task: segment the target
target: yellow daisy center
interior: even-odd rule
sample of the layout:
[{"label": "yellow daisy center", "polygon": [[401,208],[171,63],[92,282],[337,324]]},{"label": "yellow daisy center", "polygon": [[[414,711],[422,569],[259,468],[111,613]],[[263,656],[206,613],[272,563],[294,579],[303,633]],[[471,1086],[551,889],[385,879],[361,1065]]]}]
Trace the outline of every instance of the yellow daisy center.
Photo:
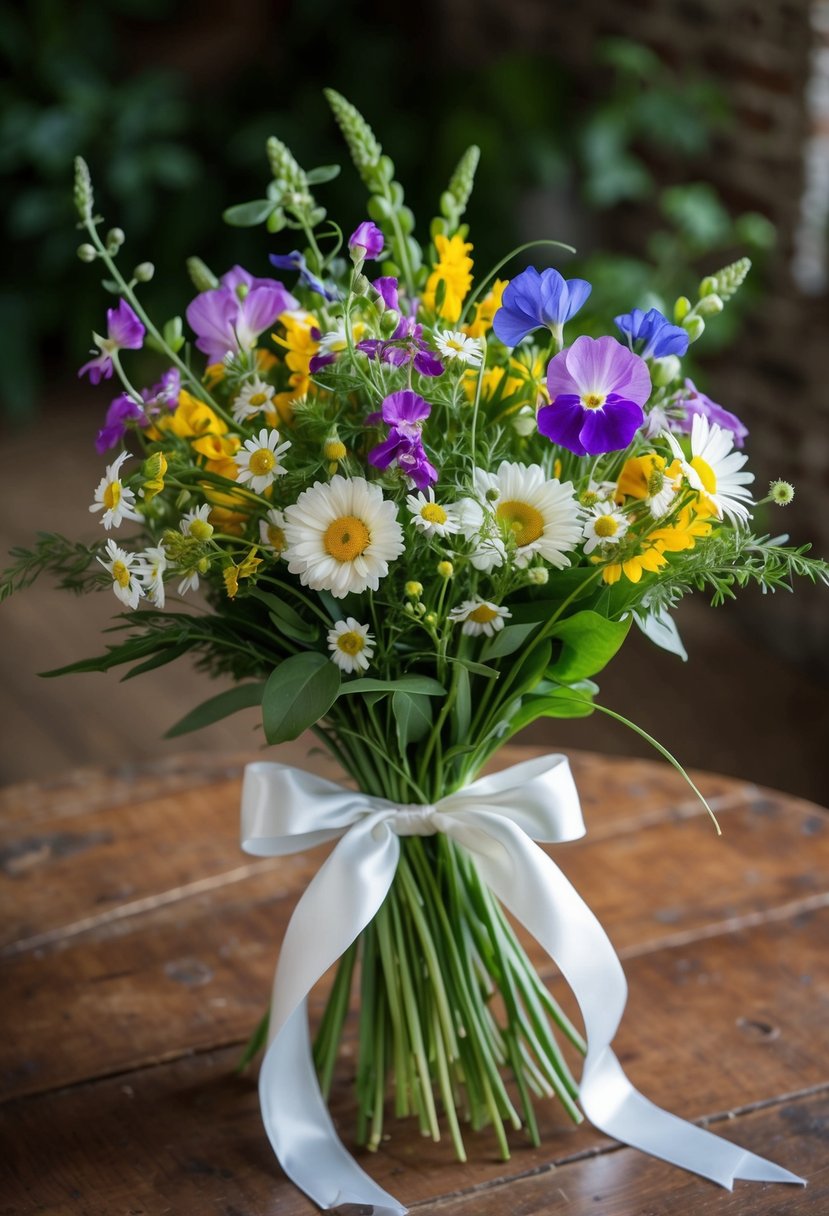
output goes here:
[{"label": "yellow daisy center", "polygon": [[267,393],[261,391],[249,396],[248,403],[250,406],[259,408],[267,403],[269,399]]},{"label": "yellow daisy center", "polygon": [[445,524],[447,517],[447,513],[443,507],[436,503],[426,503],[421,509],[420,514],[423,519],[429,523],[439,525]]},{"label": "yellow daisy center", "polygon": [[585,408],[593,410],[602,407],[606,400],[606,395],[595,393],[587,393],[582,396],[581,401]]},{"label": "yellow daisy center", "polygon": [[371,542],[371,536],[368,529],[362,520],[357,517],[350,515],[335,519],[326,530],[323,541],[326,552],[340,562],[349,562],[354,560],[364,552]]},{"label": "yellow daisy center", "polygon": [[710,494],[716,492],[717,486],[717,481],[715,473],[709,464],[698,455],[691,460],[690,465],[697,473],[702,483],[703,489]]},{"label": "yellow daisy center", "polygon": [[338,649],[351,656],[359,654],[365,647],[365,639],[362,635],[355,631],[348,631],[339,636],[337,640],[337,645]]},{"label": "yellow daisy center", "polygon": [[249,462],[249,468],[255,475],[260,476],[267,475],[274,467],[276,463],[276,458],[272,450],[268,448],[260,448],[251,454]]},{"label": "yellow daisy center", "polygon": [[447,338],[445,341],[445,345],[451,350],[460,353],[464,352],[464,343],[455,338]]},{"label": "yellow daisy center", "polygon": [[266,530],[269,543],[276,552],[281,552],[286,546],[286,541],[284,531],[278,525],[272,524],[268,524]]},{"label": "yellow daisy center", "polygon": [[467,619],[476,623],[485,624],[489,623],[499,616],[498,612],[487,604],[481,604],[468,614]]},{"label": "yellow daisy center", "polygon": [[128,568],[123,561],[117,560],[113,562],[111,571],[113,579],[121,588],[125,588],[129,585],[130,579],[130,573]]},{"label": "yellow daisy center", "polygon": [[647,485],[648,495],[652,497],[660,493],[664,487],[666,479],[664,473],[659,469],[654,467],[649,474],[647,480]]},{"label": "yellow daisy center", "polygon": [[110,510],[114,510],[118,505],[121,499],[122,491],[121,483],[118,479],[107,484],[103,494],[103,502],[105,507]]},{"label": "yellow daisy center", "polygon": [[605,515],[597,518],[594,525],[594,531],[597,536],[606,538],[615,535],[619,526],[617,521],[611,515]]},{"label": "yellow daisy center", "polygon": [[541,513],[534,507],[527,503],[519,501],[503,501],[497,508],[496,515],[513,533],[518,547],[523,547],[532,543],[542,535],[544,528],[544,519]]}]

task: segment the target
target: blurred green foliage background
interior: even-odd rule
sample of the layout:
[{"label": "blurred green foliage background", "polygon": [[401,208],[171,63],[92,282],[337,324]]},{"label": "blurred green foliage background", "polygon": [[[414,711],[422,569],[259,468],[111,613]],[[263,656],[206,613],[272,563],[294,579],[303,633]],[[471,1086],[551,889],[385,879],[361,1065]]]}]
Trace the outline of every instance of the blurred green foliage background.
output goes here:
[{"label": "blurred green foliage background", "polygon": [[[222,12],[176,0],[34,0],[0,10],[0,53],[6,65],[0,90],[0,167],[9,197],[3,215],[6,273],[0,297],[0,359],[15,372],[1,379],[7,418],[25,420],[54,379],[79,364],[108,302],[93,271],[78,264],[71,194],[73,156],[81,153],[91,166],[99,211],[128,234],[123,263],[151,260],[162,270],[144,294],[159,318],[181,312],[191,294],[184,259],[197,252],[219,273],[238,259],[256,273],[267,273],[267,252],[287,250],[287,237],[228,228],[218,218],[227,205],[260,196],[268,175],[263,149],[267,135],[278,134],[305,166],[346,161],[345,152],[320,90],[333,84],[361,109],[394,159],[425,240],[437,200],[461,152],[470,143],[481,145],[482,157],[469,217],[478,267],[487,268],[514,244],[543,235],[579,245],[579,258],[567,267],[593,280],[595,308],[620,311],[692,291],[699,276],[734,256],[761,254],[774,240],[768,221],[756,214],[731,217],[712,187],[693,179],[730,116],[717,89],[707,80],[678,76],[642,45],[614,38],[597,44],[589,91],[561,61],[508,54],[478,68],[458,68],[438,39],[440,2],[390,14],[388,6],[319,0],[258,6],[256,34],[240,48],[228,34],[228,51],[210,71],[192,57],[193,32],[214,21],[221,36]],[[347,231],[363,217],[363,191],[355,172],[347,170],[320,195]],[[732,308],[703,343],[726,340],[740,313]],[[676,164],[685,166],[689,180],[677,179]]]}]

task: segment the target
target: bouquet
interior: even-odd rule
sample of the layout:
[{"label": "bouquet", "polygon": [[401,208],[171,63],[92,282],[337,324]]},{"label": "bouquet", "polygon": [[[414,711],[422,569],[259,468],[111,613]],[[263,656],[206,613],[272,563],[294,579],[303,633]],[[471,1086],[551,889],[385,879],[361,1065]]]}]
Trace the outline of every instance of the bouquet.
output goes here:
[{"label": "bouquet", "polygon": [[[636,627],[658,645],[683,654],[671,611],[685,593],[704,589],[717,603],[751,582],[771,591],[797,575],[826,580],[827,564],[751,528],[760,505],[789,503],[794,490],[782,480],[756,499],[740,419],[697,389],[682,368],[689,347],[737,292],[750,267],[745,258],[702,280],[697,295],[608,318],[590,311],[591,284],[533,264],[503,278],[524,246],[476,280],[464,214],[479,157],[474,146],[462,155],[422,246],[393,165],[363,118],[340,94],[328,99],[369,197],[365,216],[347,238],[315,196],[339,167],[304,169],[276,137],[266,144],[271,180],[262,198],[229,208],[229,224],[265,228],[259,273],[235,266],[218,277],[196,256],[187,265],[196,293],[181,316],[156,324],[141,303],[151,263],[123,272],[121,229],[103,230],[87,166],[77,161],[75,200],[85,238],[79,258],[105,270],[104,288],[116,298],[81,376],[118,385],[95,442],[107,464],[89,505],[102,539],[89,545],[49,534],[15,557],[4,590],[24,586],[45,570],[82,595],[108,585],[125,611],[105,655],[62,669],[88,672],[131,663],[130,676],[185,657],[232,684],[171,729],[183,734],[248,706],[261,706],[263,737],[277,745],[310,728],[352,781],[348,789],[269,762],[249,766],[243,794],[243,837],[250,851],[273,854],[338,841],[300,903],[283,945],[271,1006],[247,1052],[268,1044],[260,1081],[266,1128],[286,1171],[322,1206],[349,1201],[402,1211],[344,1152],[324,1107],[348,1007],[358,989],[360,1009],[355,1139],[371,1149],[381,1142],[388,1093],[396,1116],[415,1116],[428,1137],[447,1132],[463,1160],[464,1128],[492,1125],[505,1158],[510,1128],[538,1139],[534,1102],[555,1098],[575,1121],[585,1112],[606,1131],[727,1184],[735,1177],[798,1179],[658,1110],[633,1090],[609,1048],[625,1000],[621,968],[598,923],[535,840],[569,840],[584,830],[567,764],[557,756],[479,779],[483,766],[510,737],[541,717],[623,716],[600,703],[595,677]],[[551,951],[581,1004],[587,1038],[569,1021],[532,969],[503,904]],[[303,1002],[312,983],[335,962],[337,971],[311,1056]],[[138,389],[127,370],[129,353],[145,347],[159,357],[157,383]],[[564,1042],[587,1057],[579,1085],[565,1060]],[[568,249],[547,239],[534,244],[539,261]]]}]

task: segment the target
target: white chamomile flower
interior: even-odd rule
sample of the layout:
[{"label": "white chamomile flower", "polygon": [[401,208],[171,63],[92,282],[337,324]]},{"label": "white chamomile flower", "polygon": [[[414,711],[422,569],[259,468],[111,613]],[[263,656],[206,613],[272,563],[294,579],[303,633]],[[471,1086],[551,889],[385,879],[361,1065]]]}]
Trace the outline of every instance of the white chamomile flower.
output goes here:
[{"label": "white chamomile flower", "polygon": [[374,653],[374,637],[369,632],[369,626],[361,624],[353,617],[348,617],[344,620],[337,621],[327,635],[327,641],[333,662],[343,671],[350,674],[354,672],[367,670]]},{"label": "white chamomile flower", "polygon": [[287,543],[284,530],[285,521],[283,512],[276,508],[271,508],[266,513],[265,517],[259,521],[260,542],[263,547],[272,550],[278,557],[283,554]]},{"label": "white chamomile flower", "polygon": [[[327,356],[332,355],[336,356],[348,350],[348,338],[346,332],[344,319],[340,319],[336,324],[336,328],[321,335],[319,342],[319,355]],[[361,339],[365,330],[365,325],[360,322],[355,322],[352,328],[352,339],[355,343]]]},{"label": "white chamomile flower", "polygon": [[111,539],[106,542],[107,559],[100,557],[96,558],[113,578],[113,590],[118,599],[131,609],[137,608],[138,602],[144,594],[144,590],[139,580],[141,572],[140,559],[137,554],[126,552]]},{"label": "white chamomile flower", "polygon": [[733,434],[715,424],[711,424],[705,416],[697,414],[693,419],[691,435],[691,460],[687,460],[677,439],[670,432],[665,435],[690,485],[698,491],[720,520],[724,514],[735,523],[744,523],[751,516],[746,504],[752,505],[753,501],[746,486],[754,480],[754,474],[742,470],[748,456],[733,450]]},{"label": "white chamomile flower", "polygon": [[459,531],[461,525],[455,508],[451,505],[444,506],[436,502],[433,488],[429,487],[427,491],[407,496],[407,505],[417,529],[427,535],[445,536]]},{"label": "white chamomile flower", "polygon": [[287,471],[279,462],[279,458],[292,445],[288,439],[280,443],[279,431],[275,429],[262,428],[258,435],[246,441],[243,448],[234,456],[234,461],[239,467],[238,482],[249,483],[251,488],[257,493],[261,493],[271,485],[277,476],[284,475]]},{"label": "white chamomile flower", "polygon": [[504,620],[511,618],[511,612],[506,608],[477,597],[466,601],[449,613],[449,620],[462,623],[462,633],[471,636],[485,635],[490,638],[504,627]]},{"label": "white chamomile flower", "polygon": [[362,478],[349,479],[337,474],[327,483],[317,482],[299,495],[297,502],[284,510],[285,536],[288,543],[284,555],[291,573],[299,574],[302,584],[316,590],[327,590],[337,599],[369,589],[377,590],[380,579],[388,574],[388,562],[400,556],[405,547],[402,528],[397,520],[397,507],[392,501],[385,500],[379,487]]},{"label": "white chamomile flower", "polygon": [[199,588],[199,572],[196,570],[192,570],[182,579],[178,585],[178,594],[183,595],[190,591],[197,591]]},{"label": "white chamomile flower", "polygon": [[480,341],[467,335],[460,331],[446,330],[436,331],[434,335],[434,342],[440,354],[449,362],[457,361],[474,368],[480,368],[483,358],[483,351]]},{"label": "white chamomile flower", "polygon": [[583,535],[587,541],[584,547],[584,554],[590,554],[597,546],[612,545],[617,544],[628,530],[629,525],[627,519],[621,511],[612,507],[609,503],[601,503],[592,507],[590,514],[584,526]]},{"label": "white chamomile flower", "polygon": [[237,423],[243,423],[267,407],[274,396],[274,388],[256,376],[251,380],[245,383],[232,404],[233,417]]},{"label": "white chamomile flower", "polygon": [[199,541],[207,541],[212,535],[214,530],[213,525],[208,521],[211,508],[209,504],[204,504],[188,512],[180,520],[180,530],[184,536],[191,537]]},{"label": "white chamomile flower", "polygon": [[[525,568],[536,554],[556,568],[570,566],[566,553],[575,548],[582,536],[582,513],[575,497],[572,483],[547,478],[542,467],[503,461],[495,474],[476,472],[476,485],[486,506],[494,517],[502,537],[512,540],[515,546],[513,559],[517,568]],[[492,562],[495,566],[503,564],[503,559]],[[497,554],[497,546],[491,545],[492,551]]]},{"label": "white chamomile flower", "polygon": [[120,479],[120,468],[130,454],[122,451],[113,464],[107,466],[106,471],[95,492],[93,504],[89,508],[90,512],[104,511],[102,522],[106,530],[119,526],[125,518],[140,521],[142,517],[135,509],[135,496],[133,491],[123,485]]},{"label": "white chamomile flower", "polygon": [[142,566],[138,576],[147,596],[156,608],[163,609],[165,602],[165,592],[163,576],[167,566],[167,558],[165,548],[161,546],[146,549],[140,555]]}]

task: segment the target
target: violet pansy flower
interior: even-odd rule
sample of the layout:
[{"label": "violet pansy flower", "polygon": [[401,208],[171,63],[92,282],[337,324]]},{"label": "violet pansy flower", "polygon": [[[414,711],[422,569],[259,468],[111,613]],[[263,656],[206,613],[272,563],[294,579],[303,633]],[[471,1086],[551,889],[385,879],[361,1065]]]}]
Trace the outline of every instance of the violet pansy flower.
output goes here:
[{"label": "violet pansy flower", "polygon": [[643,406],[651,393],[650,375],[645,361],[609,335],[595,339],[583,335],[551,360],[546,374],[550,403],[537,412],[538,431],[555,443],[578,455],[594,455],[626,448],[644,420]]},{"label": "violet pansy flower", "polygon": [[504,291],[501,305],[494,314],[492,328],[499,340],[510,348],[518,345],[525,337],[536,329],[546,327],[560,340],[563,325],[577,313],[593,290],[589,283],[580,279],[565,280],[557,270],[549,268],[540,272],[533,267],[529,267],[511,280]]},{"label": "violet pansy flower", "polygon": [[681,419],[671,419],[671,429],[690,434],[692,430],[694,416],[699,415],[733,435],[734,445],[739,448],[744,447],[744,441],[748,434],[748,430],[738,417],[712,400],[708,396],[697,389],[692,380],[685,379],[685,392],[678,397],[675,404],[685,410],[685,417]]},{"label": "violet pansy flower", "polygon": [[110,379],[113,374],[113,356],[121,349],[141,349],[146,330],[143,324],[126,300],[120,299],[117,308],[107,310],[107,338],[92,334],[100,351],[99,355],[82,366],[78,373],[79,377],[88,372],[91,383],[97,385],[103,379]]},{"label": "violet pansy flower", "polygon": [[269,261],[276,268],[284,270],[294,270],[298,272],[300,283],[329,301],[339,300],[340,296],[333,285],[328,286],[308,268],[304,255],[296,250],[286,255],[269,254]]},{"label": "violet pansy flower", "polygon": [[371,415],[367,422],[382,420],[391,427],[386,439],[368,453],[368,462],[383,471],[395,461],[400,469],[407,475],[418,489],[422,490],[437,481],[438,473],[427,457],[421,438],[422,424],[430,414],[432,408],[422,397],[410,390],[402,390],[387,396],[383,402],[379,416]]},{"label": "violet pansy flower", "polygon": [[644,358],[660,358],[670,355],[682,356],[686,353],[689,343],[689,338],[686,330],[669,322],[665,316],[654,307],[646,313],[635,307],[631,312],[614,318],[615,324],[626,337],[630,348]]},{"label": "violet pansy flower", "polygon": [[298,308],[298,301],[276,280],[255,278],[241,267],[235,266],[222,277],[219,288],[200,293],[187,307],[186,314],[188,323],[197,336],[196,346],[213,362],[220,362],[226,355],[252,349],[261,333],[270,328],[282,312]]},{"label": "violet pansy flower", "polygon": [[348,242],[349,251],[354,261],[375,260],[379,258],[383,251],[385,242],[383,232],[372,221],[363,221],[351,235]]},{"label": "violet pansy flower", "polygon": [[119,443],[125,435],[130,423],[134,422],[143,427],[147,426],[164,410],[171,412],[177,408],[182,379],[177,368],[170,368],[153,387],[141,389],[142,403],[137,402],[123,393],[114,399],[107,410],[104,425],[97,434],[95,446],[98,453],[102,454]]}]

